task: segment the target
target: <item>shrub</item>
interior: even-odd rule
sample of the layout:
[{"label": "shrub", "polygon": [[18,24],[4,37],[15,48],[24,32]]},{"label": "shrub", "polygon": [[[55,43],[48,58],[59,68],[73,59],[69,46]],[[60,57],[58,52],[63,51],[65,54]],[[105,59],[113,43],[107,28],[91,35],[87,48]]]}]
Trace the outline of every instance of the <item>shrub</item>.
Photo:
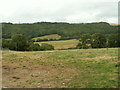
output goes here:
[{"label": "shrub", "polygon": [[54,46],[51,46],[53,45],[42,43],[44,44],[41,44],[40,50],[54,50]]},{"label": "shrub", "polygon": [[40,45],[39,44],[29,43],[29,47],[26,49],[29,51],[39,51],[40,49]]}]

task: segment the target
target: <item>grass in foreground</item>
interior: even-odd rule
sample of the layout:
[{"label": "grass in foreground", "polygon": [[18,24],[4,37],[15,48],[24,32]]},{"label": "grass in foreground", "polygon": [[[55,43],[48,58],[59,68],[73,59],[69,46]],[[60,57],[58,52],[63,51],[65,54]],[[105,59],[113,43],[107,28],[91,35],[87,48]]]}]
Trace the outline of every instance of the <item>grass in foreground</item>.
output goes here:
[{"label": "grass in foreground", "polygon": [[108,50],[106,49],[82,49],[64,50],[44,51],[25,52],[7,51],[3,51],[3,86],[11,88],[17,88],[21,87],[32,88],[114,88],[118,87],[118,74],[117,67],[114,66],[118,63],[118,49],[116,48],[109,48]]}]

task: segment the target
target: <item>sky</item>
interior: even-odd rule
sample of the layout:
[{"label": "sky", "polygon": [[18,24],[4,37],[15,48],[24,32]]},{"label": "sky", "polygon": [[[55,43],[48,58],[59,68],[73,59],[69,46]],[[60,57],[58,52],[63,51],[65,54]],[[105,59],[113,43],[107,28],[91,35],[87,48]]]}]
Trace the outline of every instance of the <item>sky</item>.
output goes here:
[{"label": "sky", "polygon": [[100,22],[105,22],[118,24],[118,1],[120,0],[0,0],[0,22],[4,22],[21,23],[31,23],[44,21],[49,22],[61,22],[78,23],[83,23]]}]

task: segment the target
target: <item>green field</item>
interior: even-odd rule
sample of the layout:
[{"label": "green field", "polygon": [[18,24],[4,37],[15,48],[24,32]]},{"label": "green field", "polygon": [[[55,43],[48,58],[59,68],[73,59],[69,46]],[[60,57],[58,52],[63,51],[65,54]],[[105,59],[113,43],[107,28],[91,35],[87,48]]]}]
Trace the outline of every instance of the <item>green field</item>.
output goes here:
[{"label": "green field", "polygon": [[79,42],[79,40],[73,39],[69,40],[64,40],[56,41],[52,41],[38,42],[34,42],[39,44],[46,43],[53,45],[55,49],[62,49],[75,48],[76,46]]},{"label": "green field", "polygon": [[56,34],[50,34],[52,35],[47,35],[39,37],[32,38],[32,40],[43,39],[60,39],[62,37],[60,35]]},{"label": "green field", "polygon": [[43,51],[24,52],[3,50],[3,55],[3,87],[16,88],[14,87],[20,88],[18,87],[25,88],[114,88],[118,87],[118,72],[117,67],[115,67],[118,62],[118,48],[110,48],[108,49],[105,48],[101,49],[79,49],[63,50]]}]

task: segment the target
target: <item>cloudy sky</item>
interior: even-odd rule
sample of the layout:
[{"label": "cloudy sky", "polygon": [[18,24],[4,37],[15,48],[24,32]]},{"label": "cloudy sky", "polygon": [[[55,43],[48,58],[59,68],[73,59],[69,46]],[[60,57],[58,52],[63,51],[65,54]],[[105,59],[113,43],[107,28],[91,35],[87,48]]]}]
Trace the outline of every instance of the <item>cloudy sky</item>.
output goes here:
[{"label": "cloudy sky", "polygon": [[19,23],[17,22],[26,23],[30,23],[43,21],[56,22],[61,22],[78,23],[95,22],[99,22],[101,21],[111,23],[118,23],[118,1],[120,0],[0,0],[0,22],[8,22]]}]

